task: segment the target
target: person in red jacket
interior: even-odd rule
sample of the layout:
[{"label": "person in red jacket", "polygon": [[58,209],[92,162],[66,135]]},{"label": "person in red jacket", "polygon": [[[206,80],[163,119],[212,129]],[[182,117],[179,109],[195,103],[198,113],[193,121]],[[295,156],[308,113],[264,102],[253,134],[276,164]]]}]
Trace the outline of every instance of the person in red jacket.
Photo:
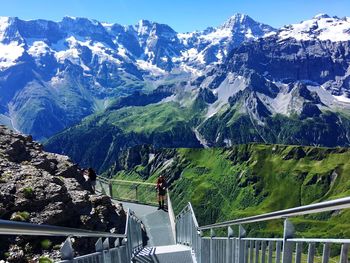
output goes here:
[{"label": "person in red jacket", "polygon": [[158,199],[159,205],[158,210],[160,209],[164,209],[164,201],[166,196],[167,184],[165,179],[162,175],[158,178],[156,187],[158,194]]}]

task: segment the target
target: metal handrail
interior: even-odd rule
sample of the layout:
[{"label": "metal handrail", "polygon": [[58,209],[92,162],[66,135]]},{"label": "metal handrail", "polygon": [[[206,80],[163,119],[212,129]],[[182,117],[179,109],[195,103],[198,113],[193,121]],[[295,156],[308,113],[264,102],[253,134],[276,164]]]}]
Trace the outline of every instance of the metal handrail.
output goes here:
[{"label": "metal handrail", "polygon": [[189,201],[189,207],[192,217],[193,222],[194,222],[195,227],[197,227],[198,229],[199,225],[196,217],[191,203]]},{"label": "metal handrail", "polygon": [[213,224],[204,226],[197,228],[200,230],[207,230],[217,228],[228,227],[234,225],[253,223],[262,221],[266,221],[276,219],[280,219],[287,218],[293,216],[297,216],[330,211],[343,209],[350,208],[350,197],[345,197],[347,198],[342,198],[334,200],[313,204],[298,207],[282,210],[254,216],[238,219]]},{"label": "metal handrail", "polygon": [[344,239],[326,238],[291,238],[286,240],[289,242],[299,242],[316,243],[331,243],[346,244],[350,244],[350,239]]},{"label": "metal handrail", "polygon": [[31,223],[10,221],[8,220],[0,220],[0,234],[9,235],[20,235],[43,236],[60,236],[91,237],[96,237],[101,238],[99,237],[110,238],[123,238],[127,236],[124,234],[117,234],[105,232],[102,232],[87,230],[72,228],[55,226],[45,225],[40,225]]},{"label": "metal handrail", "polygon": [[155,186],[155,184],[151,183],[144,182],[140,181],[132,181],[126,180],[114,179],[110,179],[99,176],[97,176],[98,179],[106,183],[112,182],[125,183],[136,184],[140,185],[144,185]]},{"label": "metal handrail", "polygon": [[127,236],[128,228],[130,217],[133,213],[130,209],[131,208],[128,208],[127,215],[126,223],[125,228],[124,234],[125,238]]},{"label": "metal handrail", "polygon": [[[189,211],[190,209],[190,213],[191,212],[195,215],[194,211],[193,210],[191,202],[188,202],[186,206],[177,214],[176,218],[180,217],[181,215]],[[197,219],[196,220],[197,222]]]},{"label": "metal handrail", "polygon": [[25,222],[19,222],[7,220],[0,220],[0,235],[13,235],[46,236],[52,236],[81,237],[114,238],[127,238],[128,224],[130,217],[135,214],[132,210],[128,209],[127,213],[126,224],[124,234],[116,234],[108,232],[104,232],[73,228],[64,227],[41,224],[36,224]]}]

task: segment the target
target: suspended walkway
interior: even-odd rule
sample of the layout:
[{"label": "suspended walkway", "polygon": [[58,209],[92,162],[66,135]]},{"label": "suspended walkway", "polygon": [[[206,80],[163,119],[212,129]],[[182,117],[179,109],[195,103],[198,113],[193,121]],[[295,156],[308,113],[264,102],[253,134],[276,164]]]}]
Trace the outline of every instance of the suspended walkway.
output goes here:
[{"label": "suspended walkway", "polygon": [[[349,263],[349,253],[350,239],[318,238],[296,238],[294,226],[290,220],[292,217],[336,210],[340,212],[344,209],[350,208],[350,197],[283,210],[270,213],[203,226],[199,226],[194,212],[190,203],[175,217],[173,212],[170,198],[168,196],[168,211],[159,210],[154,205],[154,201],[146,201],[155,199],[154,185],[145,183],[113,180],[107,180],[100,178],[98,182],[98,190],[122,202],[127,212],[126,230],[124,234],[118,234],[60,227],[0,220],[0,234],[9,235],[56,236],[66,236],[67,238],[61,249],[61,263],[75,262],[84,263],[127,263],[131,262],[188,263],[192,262],[205,263],[310,263],[318,262],[327,263],[335,262]],[[246,224],[256,224],[270,220],[284,220],[283,236],[271,238],[262,238],[248,237],[248,233],[245,229]],[[71,237],[95,237],[99,238],[91,254],[76,257],[71,243]],[[226,232],[225,236],[217,236],[215,232],[220,233]],[[148,236],[148,242],[144,238],[144,228]],[[123,239],[123,243],[111,241]],[[320,258],[316,257],[316,253],[320,254]],[[342,232],[341,225],[338,230]]]}]

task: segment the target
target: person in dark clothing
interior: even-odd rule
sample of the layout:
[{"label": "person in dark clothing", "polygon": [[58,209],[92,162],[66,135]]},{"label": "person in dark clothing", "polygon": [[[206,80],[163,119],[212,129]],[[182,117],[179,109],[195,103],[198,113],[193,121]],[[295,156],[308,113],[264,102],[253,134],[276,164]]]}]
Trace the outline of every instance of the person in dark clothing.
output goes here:
[{"label": "person in dark clothing", "polygon": [[167,185],[165,178],[162,175],[158,178],[156,187],[158,194],[158,199],[159,205],[158,210],[160,209],[164,209],[164,204],[166,195]]},{"label": "person in dark clothing", "polygon": [[87,173],[88,181],[89,179],[93,192],[94,193],[95,193],[96,181],[97,177],[96,172],[92,169],[94,168],[89,167],[91,168],[88,168]]}]

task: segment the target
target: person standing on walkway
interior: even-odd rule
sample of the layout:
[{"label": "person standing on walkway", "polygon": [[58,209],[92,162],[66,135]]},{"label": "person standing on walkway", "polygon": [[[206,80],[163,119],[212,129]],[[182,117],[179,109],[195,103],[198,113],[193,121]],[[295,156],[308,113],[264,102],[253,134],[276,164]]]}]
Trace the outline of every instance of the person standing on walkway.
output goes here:
[{"label": "person standing on walkway", "polygon": [[97,177],[96,172],[92,169],[94,168],[89,167],[91,168],[88,168],[87,175],[88,179],[90,182],[93,192],[94,193],[95,193],[96,183]]},{"label": "person standing on walkway", "polygon": [[162,175],[158,178],[156,187],[158,194],[158,199],[159,205],[158,210],[163,209],[164,209],[164,203],[166,195],[167,184],[165,179]]}]

